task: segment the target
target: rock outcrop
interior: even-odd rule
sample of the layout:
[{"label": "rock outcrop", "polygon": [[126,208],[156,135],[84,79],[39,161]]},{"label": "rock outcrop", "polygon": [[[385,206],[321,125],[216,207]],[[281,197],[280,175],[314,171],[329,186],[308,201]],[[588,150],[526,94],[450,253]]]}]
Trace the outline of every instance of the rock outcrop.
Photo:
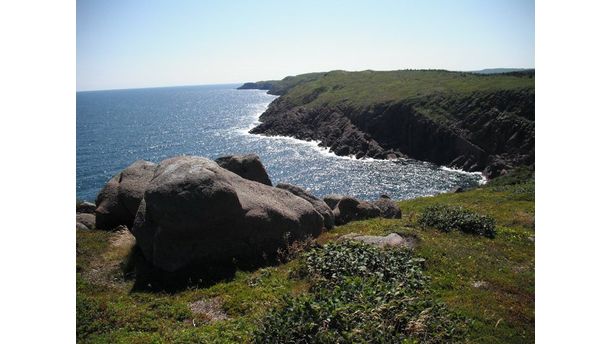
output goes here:
[{"label": "rock outcrop", "polygon": [[[260,117],[262,123],[250,131],[257,134],[290,136],[305,140],[318,140],[337,155],[386,159],[406,157],[470,171],[481,171],[491,179],[517,166],[534,164],[535,158],[535,110],[534,71],[526,71],[510,75],[482,76],[443,71],[348,72],[334,71],[327,73],[315,73],[288,78],[275,82],[245,84],[243,88],[261,88],[282,96],[273,101]],[[370,95],[367,102],[361,100],[362,94],[387,86],[383,84],[372,84],[377,80],[386,80],[389,73],[395,73],[394,84],[408,89],[420,79],[433,81],[437,90],[431,90],[431,84],[421,83],[413,97],[399,96],[392,98],[377,95],[393,93],[393,90]]]},{"label": "rock outcrop", "polygon": [[245,155],[237,155],[220,157],[215,160],[218,165],[244,178],[264,184],[272,186],[272,183],[265,169],[258,156],[254,154],[249,154]]},{"label": "rock outcrop", "polygon": [[135,162],[113,177],[104,187],[97,196],[96,203],[96,228],[107,230],[111,230],[121,225],[131,227],[133,223],[135,216],[146,188],[153,175],[156,164],[144,160],[140,160]]},{"label": "rock outcrop", "polygon": [[165,271],[171,272],[197,264],[212,264],[234,262],[247,264],[271,257],[290,240],[297,240],[312,236],[317,237],[324,228],[323,218],[310,202],[287,191],[246,179],[205,158],[184,156],[165,160],[159,164],[153,177],[150,181],[138,210],[132,231],[145,258],[155,266]]},{"label": "rock outcrop", "polygon": [[378,217],[381,215],[381,210],[370,202],[362,201],[352,197],[343,197],[336,206],[333,211],[336,225],[342,225],[352,221],[361,220]]},{"label": "rock outcrop", "polygon": [[302,198],[310,202],[318,213],[321,214],[324,220],[325,227],[328,229],[332,229],[334,225],[334,215],[332,209],[322,200],[318,198],[299,187],[289,184],[284,183],[280,183],[275,187],[286,190],[297,196]]}]

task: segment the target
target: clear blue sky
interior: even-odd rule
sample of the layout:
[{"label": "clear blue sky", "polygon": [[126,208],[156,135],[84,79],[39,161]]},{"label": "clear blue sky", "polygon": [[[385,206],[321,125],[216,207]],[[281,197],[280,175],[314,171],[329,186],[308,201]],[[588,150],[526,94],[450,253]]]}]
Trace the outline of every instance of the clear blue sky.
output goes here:
[{"label": "clear blue sky", "polygon": [[334,70],[380,70],[434,68],[454,70],[471,70],[502,67],[534,68],[535,30],[534,0],[447,0],[411,1],[407,0],[337,1],[233,1],[77,0],[77,90],[109,89],[219,83],[234,83],[280,78],[307,72]]}]

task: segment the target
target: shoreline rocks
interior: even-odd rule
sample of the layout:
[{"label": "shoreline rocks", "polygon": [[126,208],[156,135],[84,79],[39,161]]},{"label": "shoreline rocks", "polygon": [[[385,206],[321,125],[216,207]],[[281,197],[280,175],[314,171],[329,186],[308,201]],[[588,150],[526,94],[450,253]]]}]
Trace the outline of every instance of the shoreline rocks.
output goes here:
[{"label": "shoreline rocks", "polygon": [[[292,82],[288,79],[245,84],[238,89],[264,89],[281,96],[274,100],[260,117],[261,122],[251,133],[273,136],[278,135],[294,137],[303,140],[316,140],[336,154],[342,156],[354,156],[358,158],[390,159],[409,158],[464,170],[469,172],[480,171],[489,179],[502,175],[513,168],[535,163],[535,91],[531,81],[534,76],[531,71],[512,76],[525,78],[525,87],[502,89],[483,89],[465,93],[447,92],[424,93],[409,99],[398,98],[393,101],[375,98],[365,104],[353,105],[359,101],[350,97],[339,97],[335,90],[355,87],[357,92],[363,84],[363,72],[355,72],[342,75],[341,84],[331,87],[334,72],[325,73],[295,76],[296,82]],[[427,75],[428,71],[398,71],[398,77],[407,73]],[[320,86],[330,81],[330,86]],[[441,80],[448,80],[446,76],[441,76]]]},{"label": "shoreline rocks", "polygon": [[[280,183],[275,187],[268,184],[269,177],[256,154],[220,158],[221,165],[204,157],[182,156],[167,159],[157,164],[141,160],[132,164],[109,180],[97,197],[95,213],[76,213],[77,228],[108,230],[126,226],[134,236],[143,259],[161,272],[174,274],[194,268],[199,271],[217,266],[255,267],[268,262],[294,241],[315,237],[337,225],[376,217],[401,218],[401,209],[387,196],[383,195],[375,202],[362,201],[350,196],[328,195],[322,200],[296,185]],[[92,204],[81,207],[91,212]]]}]

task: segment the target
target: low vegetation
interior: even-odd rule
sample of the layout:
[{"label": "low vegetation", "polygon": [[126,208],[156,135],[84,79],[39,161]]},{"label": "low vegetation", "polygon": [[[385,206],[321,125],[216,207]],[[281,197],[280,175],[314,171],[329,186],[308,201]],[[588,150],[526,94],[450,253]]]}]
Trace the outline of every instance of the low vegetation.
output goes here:
[{"label": "low vegetation", "polygon": [[261,328],[255,334],[255,343],[398,343],[408,341],[416,341],[424,343],[445,343],[462,339],[465,325],[463,319],[448,311],[445,306],[430,298],[422,266],[423,260],[412,256],[411,250],[403,249],[382,250],[360,243],[344,242],[340,244],[332,242],[307,252],[301,261],[304,277],[310,280],[312,284],[309,293],[283,300],[283,305],[266,317]]},{"label": "low vegetation", "polygon": [[[329,231],[307,245],[290,248],[282,264],[251,271],[238,271],[235,275],[210,286],[190,287],[172,293],[139,291],[133,288],[133,280],[122,270],[133,243],[128,232],[77,231],[77,341],[83,343],[184,343],[323,342],[407,342],[525,343],[534,341],[534,240],[534,181],[524,179],[452,194],[444,194],[399,202],[404,215],[402,219],[375,219],[352,222]],[[418,220],[433,207],[459,207],[476,215],[494,219],[497,233],[493,239],[456,230],[446,232],[425,227]],[[393,232],[417,238],[418,244],[414,251],[377,249],[357,243],[339,243],[337,239],[348,233],[385,235]]]},{"label": "low vegetation", "polygon": [[458,230],[466,233],[479,235],[491,238],[495,236],[496,232],[495,227],[495,221],[492,217],[485,215],[481,215],[473,211],[465,209],[459,206],[439,205],[433,205],[424,209],[423,214],[419,217],[418,222],[422,227],[432,227],[447,232],[454,230]]}]

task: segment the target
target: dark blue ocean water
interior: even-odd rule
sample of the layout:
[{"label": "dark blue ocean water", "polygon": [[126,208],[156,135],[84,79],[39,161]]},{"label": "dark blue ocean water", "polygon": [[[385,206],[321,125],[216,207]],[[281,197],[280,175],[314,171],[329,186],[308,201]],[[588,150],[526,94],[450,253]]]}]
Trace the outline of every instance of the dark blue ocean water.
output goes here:
[{"label": "dark blue ocean water", "polygon": [[236,90],[237,85],[209,85],[197,86],[86,92],[77,92],[77,199],[94,200],[101,187],[115,174],[136,160],[141,159],[157,162],[174,155],[199,155],[213,159],[223,155],[253,153],[259,154],[274,184],[284,182],[304,187],[318,196],[333,193],[351,195],[364,199],[376,199],[382,192],[396,199],[404,199],[444,192],[456,187],[477,185],[482,179],[480,174],[460,172],[418,161],[399,162],[375,160],[360,160],[337,156],[318,146],[316,142],[307,142],[285,137],[268,137],[249,134],[248,130],[258,123],[258,117],[275,97],[258,90]]}]

